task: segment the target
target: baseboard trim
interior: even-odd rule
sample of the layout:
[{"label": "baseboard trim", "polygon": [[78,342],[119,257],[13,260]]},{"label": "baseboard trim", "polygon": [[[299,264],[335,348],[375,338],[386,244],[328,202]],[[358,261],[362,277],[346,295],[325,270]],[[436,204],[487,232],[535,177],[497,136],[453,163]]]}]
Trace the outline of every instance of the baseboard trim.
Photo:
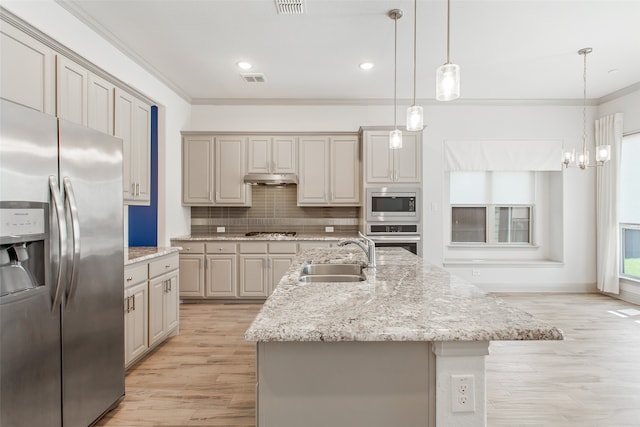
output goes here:
[{"label": "baseboard trim", "polygon": [[475,285],[486,292],[497,293],[538,293],[542,292],[547,293],[589,293],[598,292],[595,283],[563,283],[565,284],[551,283],[511,284],[497,283],[480,283]]}]

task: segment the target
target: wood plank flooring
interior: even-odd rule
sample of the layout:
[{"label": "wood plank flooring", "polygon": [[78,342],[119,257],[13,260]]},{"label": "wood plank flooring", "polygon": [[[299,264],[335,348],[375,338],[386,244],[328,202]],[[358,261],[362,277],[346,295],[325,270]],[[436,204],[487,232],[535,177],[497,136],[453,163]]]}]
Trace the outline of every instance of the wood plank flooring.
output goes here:
[{"label": "wood plank flooring", "polygon": [[[499,294],[509,303],[559,327],[565,332],[566,340],[557,342],[492,342],[487,360],[488,425],[492,427],[519,426],[567,427],[572,426],[640,426],[640,307],[598,294]],[[182,304],[180,310],[181,318],[180,335],[171,339],[129,371],[126,380],[126,397],[120,405],[99,422],[97,426],[238,426],[255,426],[255,344],[243,341],[242,335],[261,307],[254,304]]]}]

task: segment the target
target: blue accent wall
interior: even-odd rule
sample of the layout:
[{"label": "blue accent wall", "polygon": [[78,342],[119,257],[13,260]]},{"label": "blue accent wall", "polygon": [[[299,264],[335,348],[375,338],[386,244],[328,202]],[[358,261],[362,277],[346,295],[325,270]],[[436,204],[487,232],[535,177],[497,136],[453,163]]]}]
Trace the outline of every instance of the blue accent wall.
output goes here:
[{"label": "blue accent wall", "polygon": [[157,246],[158,180],[158,110],[156,106],[151,107],[151,183],[150,206],[129,206],[129,235],[128,244],[130,247],[141,246]]}]

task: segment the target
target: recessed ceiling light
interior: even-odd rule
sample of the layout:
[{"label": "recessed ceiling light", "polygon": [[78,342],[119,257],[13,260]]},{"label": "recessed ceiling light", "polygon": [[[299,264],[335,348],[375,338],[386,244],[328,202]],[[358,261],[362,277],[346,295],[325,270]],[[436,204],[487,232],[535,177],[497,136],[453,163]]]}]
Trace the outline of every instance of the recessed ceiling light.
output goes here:
[{"label": "recessed ceiling light", "polygon": [[239,61],[241,62],[237,62],[236,66],[237,65],[240,69],[247,70],[252,68],[252,64],[249,63],[244,61]]},{"label": "recessed ceiling light", "polygon": [[373,68],[374,66],[374,64],[370,62],[365,62],[363,63],[362,63],[358,66],[363,70],[369,70]]}]

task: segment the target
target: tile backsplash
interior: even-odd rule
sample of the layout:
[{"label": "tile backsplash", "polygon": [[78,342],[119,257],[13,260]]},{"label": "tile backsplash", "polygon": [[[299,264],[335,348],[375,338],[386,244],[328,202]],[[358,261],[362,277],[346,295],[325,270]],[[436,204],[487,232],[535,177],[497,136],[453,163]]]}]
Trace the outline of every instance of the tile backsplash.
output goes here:
[{"label": "tile backsplash", "polygon": [[191,207],[191,235],[215,234],[217,227],[222,226],[226,227],[226,233],[244,233],[252,231],[294,231],[300,233],[325,233],[325,226],[334,226],[334,232],[357,232],[359,228],[360,207],[297,207],[297,187],[290,185],[285,187],[257,186],[252,187],[252,207]]}]

